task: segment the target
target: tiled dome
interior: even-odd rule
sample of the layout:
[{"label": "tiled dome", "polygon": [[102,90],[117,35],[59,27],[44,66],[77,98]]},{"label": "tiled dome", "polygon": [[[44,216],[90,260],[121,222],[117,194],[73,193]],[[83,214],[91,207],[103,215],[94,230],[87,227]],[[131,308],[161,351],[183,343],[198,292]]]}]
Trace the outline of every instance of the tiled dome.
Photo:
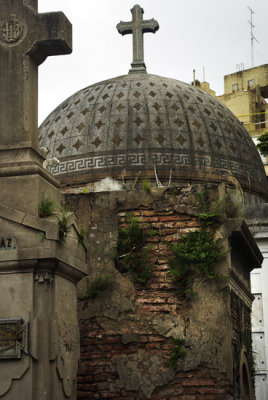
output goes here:
[{"label": "tiled dome", "polygon": [[39,128],[40,146],[46,147],[49,151],[48,158],[57,157],[60,161],[59,165],[50,169],[53,175],[66,183],[93,182],[106,177],[132,179],[139,173],[143,176],[151,176],[156,168],[159,179],[165,181],[172,175],[172,181],[219,181],[227,179],[231,175],[235,177],[243,187],[257,193],[266,193],[266,179],[262,162],[250,136],[230,110],[213,97],[197,88],[179,81],[148,74],[129,74],[92,85],[76,93],[65,101],[49,115]]}]

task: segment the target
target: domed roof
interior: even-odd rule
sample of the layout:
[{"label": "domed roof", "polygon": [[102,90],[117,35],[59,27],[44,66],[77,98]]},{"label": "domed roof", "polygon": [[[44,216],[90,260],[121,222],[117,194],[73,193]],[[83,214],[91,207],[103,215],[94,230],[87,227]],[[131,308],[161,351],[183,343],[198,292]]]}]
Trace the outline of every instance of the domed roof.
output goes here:
[{"label": "domed roof", "polygon": [[148,74],[137,73],[122,76],[95,84],[79,91],[65,101],[49,115],[40,127],[40,146],[48,148],[48,158],[56,157],[60,160],[60,164],[50,169],[53,175],[66,183],[92,182],[106,177],[131,179],[135,179],[139,173],[143,176],[153,176],[155,169],[160,180],[168,180],[172,173],[172,181],[219,181],[226,180],[232,175],[237,179],[243,188],[260,193],[266,193],[266,178],[262,162],[250,136],[230,110],[213,97],[198,88],[179,81]]}]

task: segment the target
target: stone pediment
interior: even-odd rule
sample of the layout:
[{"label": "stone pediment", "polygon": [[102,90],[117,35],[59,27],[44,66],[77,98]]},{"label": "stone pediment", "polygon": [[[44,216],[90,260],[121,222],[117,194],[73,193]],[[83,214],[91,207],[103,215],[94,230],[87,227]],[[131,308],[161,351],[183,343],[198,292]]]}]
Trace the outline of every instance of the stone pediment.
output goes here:
[{"label": "stone pediment", "polygon": [[0,232],[0,272],[5,271],[12,267],[13,269],[16,262],[19,269],[23,268],[27,269],[35,264],[39,264],[46,259],[56,259],[58,264],[57,272],[61,272],[68,276],[68,267],[71,263],[77,270],[77,278],[82,277],[86,272],[85,246],[81,242],[79,234],[79,229],[73,213],[66,214],[66,230],[64,238],[60,238],[60,223],[57,217],[44,219],[1,205],[0,208],[0,219],[1,223]]}]

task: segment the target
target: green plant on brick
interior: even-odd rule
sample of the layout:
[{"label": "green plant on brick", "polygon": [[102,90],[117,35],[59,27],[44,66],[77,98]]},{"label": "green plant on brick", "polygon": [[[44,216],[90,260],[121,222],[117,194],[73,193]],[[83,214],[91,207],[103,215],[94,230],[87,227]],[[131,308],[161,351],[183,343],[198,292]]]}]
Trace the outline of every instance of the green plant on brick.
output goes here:
[{"label": "green plant on brick", "polygon": [[179,361],[185,358],[187,354],[187,352],[185,348],[185,339],[183,338],[173,338],[173,347],[170,353],[170,357],[167,363],[168,368],[169,367],[172,367],[173,369],[177,369]]},{"label": "green plant on brick", "polygon": [[148,192],[150,191],[151,183],[150,185],[150,180],[144,179],[143,179],[141,183],[142,185],[143,190],[146,190],[144,191]]},{"label": "green plant on brick", "polygon": [[80,225],[79,227],[78,238],[78,244],[82,246],[83,245],[87,246],[88,248],[87,243],[85,240],[86,235],[87,231],[85,226],[84,225]]},{"label": "green plant on brick", "polygon": [[268,132],[263,133],[258,139],[257,149],[258,149],[263,156],[266,156],[268,153]]},{"label": "green plant on brick", "polygon": [[55,207],[54,201],[52,199],[48,198],[43,198],[38,206],[38,216],[41,218],[46,218],[51,216],[54,215]]},{"label": "green plant on brick", "polygon": [[68,222],[67,218],[69,211],[62,206],[60,206],[58,207],[59,211],[57,214],[57,218],[59,225],[59,241],[62,242],[64,241],[69,231]]},{"label": "green plant on brick", "polygon": [[101,293],[107,289],[112,286],[112,281],[109,275],[101,275],[97,278],[91,283],[88,286],[85,294],[79,297],[79,299],[83,300],[88,299],[92,299],[96,297],[101,294]]},{"label": "green plant on brick", "polygon": [[126,216],[126,226],[119,228],[118,234],[117,253],[116,251],[115,262],[116,268],[122,273],[126,272],[129,273],[134,283],[139,283],[145,285],[148,283],[152,276],[152,270],[153,266],[149,263],[150,253],[150,247],[146,245],[146,239],[155,234],[155,231],[148,232],[147,230],[145,231],[139,219],[135,218],[132,214],[128,213]]},{"label": "green plant on brick", "polygon": [[194,293],[192,287],[194,279],[199,271],[207,279],[220,278],[220,275],[215,272],[215,265],[225,253],[220,247],[219,240],[215,240],[213,233],[206,231],[203,227],[199,230],[195,231],[191,231],[184,235],[182,235],[178,243],[171,245],[172,258],[171,256],[168,263],[172,280],[176,284],[177,292],[185,298],[191,297]]},{"label": "green plant on brick", "polygon": [[[172,254],[168,261],[169,271],[172,280],[176,287],[177,293],[184,299],[190,298],[195,294],[193,290],[193,284],[195,277],[199,274],[208,279],[223,278],[215,272],[215,267],[217,263],[226,253],[221,248],[219,240],[215,240],[213,227],[211,225],[217,221],[224,214],[225,201],[228,196],[228,194],[218,201],[211,210],[207,194],[204,190],[203,192],[197,194],[198,200],[202,210],[197,216],[201,224],[201,228],[195,231],[191,231],[181,236],[178,243],[172,244],[170,248]],[[210,225],[210,230],[207,229]]]}]

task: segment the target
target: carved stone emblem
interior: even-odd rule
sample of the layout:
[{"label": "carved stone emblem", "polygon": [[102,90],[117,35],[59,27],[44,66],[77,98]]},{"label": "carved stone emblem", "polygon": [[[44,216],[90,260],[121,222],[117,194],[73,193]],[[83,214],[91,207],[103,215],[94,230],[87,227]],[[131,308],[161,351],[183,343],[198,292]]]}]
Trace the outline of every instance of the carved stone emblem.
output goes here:
[{"label": "carved stone emblem", "polygon": [[14,237],[9,236],[7,237],[0,237],[0,251],[5,250],[12,250],[16,249],[17,245],[16,238]]},{"label": "carved stone emblem", "polygon": [[24,323],[19,317],[15,319],[0,319],[0,359],[21,359],[21,350],[28,354],[28,323]]},{"label": "carved stone emblem", "polygon": [[26,29],[25,25],[14,15],[12,13],[9,18],[5,20],[0,23],[0,39],[2,43],[9,45],[16,45],[19,40],[24,38]]}]

